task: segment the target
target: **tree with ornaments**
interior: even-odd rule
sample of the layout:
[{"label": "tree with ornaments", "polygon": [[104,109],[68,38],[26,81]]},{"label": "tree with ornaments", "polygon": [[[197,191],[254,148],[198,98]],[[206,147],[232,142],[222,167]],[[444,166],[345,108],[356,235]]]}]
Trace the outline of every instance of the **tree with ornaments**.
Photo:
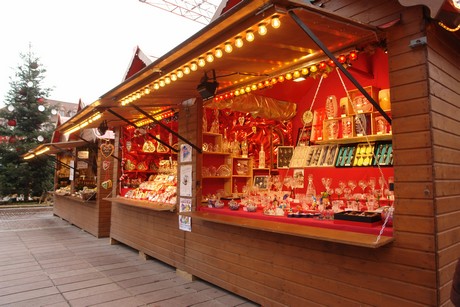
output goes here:
[{"label": "tree with ornaments", "polygon": [[0,110],[0,117],[6,124],[1,125],[0,130],[0,196],[15,195],[24,195],[26,199],[30,196],[39,196],[53,187],[53,159],[46,155],[40,155],[33,159],[24,160],[22,156],[43,142],[49,142],[54,128],[50,122],[51,110],[44,103],[51,90],[42,86],[46,70],[34,54],[29,46],[28,52],[19,54],[22,62],[18,65],[14,74],[10,79],[10,88],[4,100],[5,107]]}]

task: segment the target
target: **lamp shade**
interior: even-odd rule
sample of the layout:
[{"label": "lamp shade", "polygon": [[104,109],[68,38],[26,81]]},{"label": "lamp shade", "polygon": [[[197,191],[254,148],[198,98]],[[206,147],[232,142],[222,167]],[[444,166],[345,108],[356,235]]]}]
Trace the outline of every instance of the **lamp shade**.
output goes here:
[{"label": "lamp shade", "polygon": [[219,84],[215,81],[211,82],[207,81],[204,81],[197,86],[197,90],[202,98],[203,100],[207,100],[213,98],[216,92],[217,88]]}]

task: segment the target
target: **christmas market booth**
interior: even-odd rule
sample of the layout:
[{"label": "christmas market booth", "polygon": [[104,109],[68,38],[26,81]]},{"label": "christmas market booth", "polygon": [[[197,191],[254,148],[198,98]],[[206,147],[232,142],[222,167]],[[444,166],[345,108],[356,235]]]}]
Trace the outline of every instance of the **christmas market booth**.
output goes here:
[{"label": "christmas market booth", "polygon": [[[113,167],[113,157],[111,153],[113,149],[113,133],[109,131],[102,131],[98,129],[74,129],[74,131],[69,130],[64,133],[55,130],[50,143],[41,144],[24,156],[24,160],[47,155],[55,159],[54,196],[53,214],[63,219],[97,237],[108,237],[110,232],[110,215],[111,203],[103,199],[111,192],[111,182]],[[57,122],[57,127],[70,118],[58,117]],[[97,120],[97,116],[92,119]]]},{"label": "christmas market booth", "polygon": [[[113,243],[120,242],[176,267],[178,271],[203,279],[265,306],[354,305],[390,305],[425,306],[448,305],[453,273],[460,251],[458,235],[460,209],[457,168],[460,144],[458,130],[459,37],[457,30],[459,8],[455,1],[434,1],[430,8],[410,0],[373,1],[347,0],[311,1],[256,0],[252,1],[229,1],[221,15],[200,31],[102,96],[86,110],[60,126],[59,132],[74,127],[96,128],[103,124],[115,132],[113,151],[114,160],[111,193],[104,198],[112,203],[110,237]],[[87,121],[97,111],[102,117],[92,122]]]}]

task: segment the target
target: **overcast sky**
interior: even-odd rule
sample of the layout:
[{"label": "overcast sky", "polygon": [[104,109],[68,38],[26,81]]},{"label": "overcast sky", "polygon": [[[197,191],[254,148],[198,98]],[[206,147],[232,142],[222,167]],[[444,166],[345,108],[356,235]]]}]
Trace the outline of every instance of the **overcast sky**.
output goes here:
[{"label": "overcast sky", "polygon": [[2,106],[6,94],[9,89],[9,77],[14,75],[17,66],[22,63],[19,54],[28,52],[29,43],[32,43],[32,50],[47,70],[44,85],[53,89],[49,99],[78,103],[79,98],[87,105],[95,101],[100,96],[118,85],[122,81],[137,45],[148,55],[158,57],[163,55],[201,29],[204,25],[134,0],[0,0],[0,38],[2,45],[0,56],[0,106]]}]

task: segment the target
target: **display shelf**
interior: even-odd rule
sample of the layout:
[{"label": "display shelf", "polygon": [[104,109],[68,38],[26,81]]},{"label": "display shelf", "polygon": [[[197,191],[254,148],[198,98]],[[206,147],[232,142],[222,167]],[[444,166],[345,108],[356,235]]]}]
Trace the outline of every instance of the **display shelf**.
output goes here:
[{"label": "display shelf", "polygon": [[154,202],[139,200],[135,200],[129,199],[122,197],[115,197],[113,198],[104,198],[104,200],[117,203],[135,207],[142,208],[155,211],[170,211],[172,212],[176,210],[176,204],[169,204]]},{"label": "display shelf", "polygon": [[255,218],[236,216],[224,214],[205,212],[181,212],[180,215],[189,216],[196,219],[217,223],[246,228],[288,235],[331,242],[370,248],[377,248],[389,244],[395,240],[392,236],[383,236],[377,241],[377,236],[372,234],[334,229],[330,228],[300,225],[289,223],[278,222],[271,220],[262,220]]},{"label": "display shelf", "polygon": [[392,139],[392,134],[382,134],[378,135],[373,135],[354,137],[337,139],[333,140],[320,141],[316,141],[315,144],[321,145],[322,144],[343,144],[360,143],[370,141],[370,142],[381,141],[391,141]]}]

